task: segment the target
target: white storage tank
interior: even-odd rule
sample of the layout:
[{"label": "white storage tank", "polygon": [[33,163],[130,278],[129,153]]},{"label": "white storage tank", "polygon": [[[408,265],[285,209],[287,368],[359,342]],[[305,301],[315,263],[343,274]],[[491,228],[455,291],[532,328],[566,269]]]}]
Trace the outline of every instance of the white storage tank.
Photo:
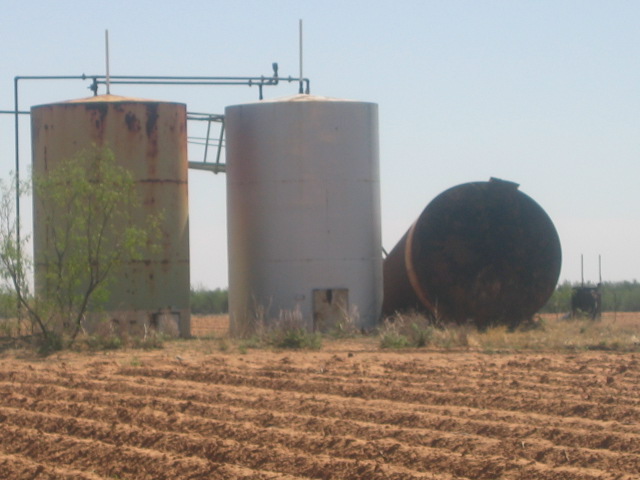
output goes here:
[{"label": "white storage tank", "polygon": [[231,329],[235,335],[250,334],[260,322],[271,324],[277,321],[301,320],[308,329],[327,331],[348,319],[358,328],[373,327],[379,319],[382,297],[382,273],[378,131],[377,104],[349,101],[306,95],[297,95],[292,97],[226,107],[229,276],[229,301]]}]

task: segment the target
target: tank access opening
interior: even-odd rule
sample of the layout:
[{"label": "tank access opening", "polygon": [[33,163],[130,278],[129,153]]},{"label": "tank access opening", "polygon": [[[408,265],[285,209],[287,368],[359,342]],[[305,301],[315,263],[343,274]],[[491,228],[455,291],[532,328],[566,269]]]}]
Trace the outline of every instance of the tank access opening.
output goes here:
[{"label": "tank access opening", "polygon": [[326,332],[344,325],[349,318],[349,290],[345,288],[334,288],[330,289],[317,289],[313,290],[313,331]]}]

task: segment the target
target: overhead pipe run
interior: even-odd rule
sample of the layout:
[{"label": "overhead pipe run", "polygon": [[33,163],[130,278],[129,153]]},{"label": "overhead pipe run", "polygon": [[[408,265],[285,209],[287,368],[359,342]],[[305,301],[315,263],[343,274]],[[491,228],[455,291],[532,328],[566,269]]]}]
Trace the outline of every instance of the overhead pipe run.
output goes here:
[{"label": "overhead pipe run", "polygon": [[[245,76],[231,77],[161,76],[127,76],[95,75],[29,76],[14,76],[14,109],[10,111],[1,109],[0,114],[14,114],[15,174],[16,200],[15,198],[17,220],[16,237],[18,248],[20,248],[20,199],[19,195],[20,175],[19,126],[19,116],[30,112],[19,111],[19,82],[25,80],[44,80],[48,81],[59,80],[93,80],[88,88],[93,92],[94,96],[98,95],[99,85],[106,85],[110,91],[110,85],[117,84],[140,85],[155,85],[234,86],[240,85],[253,86],[259,86],[259,100],[263,100],[263,86],[276,86],[282,81],[287,83],[298,82],[305,84],[305,93],[310,94],[310,80],[306,78],[278,77],[278,63],[272,63],[273,75],[269,76],[243,77]],[[211,166],[205,162],[190,162],[190,167],[209,170],[215,172],[224,171],[224,165],[219,164],[219,154],[217,164]],[[20,250],[17,251],[19,258],[21,254]]]},{"label": "overhead pipe run", "polygon": [[205,86],[209,85],[226,86],[232,86],[245,85],[250,87],[257,86],[259,90],[259,99],[263,101],[263,87],[268,86],[277,86],[281,81],[289,83],[298,82],[304,83],[305,87],[305,94],[310,94],[310,81],[308,78],[278,77],[278,63],[272,63],[273,76],[245,77],[213,77],[191,76],[114,76],[112,75],[107,78],[103,76],[92,76],[86,78],[92,78],[93,82],[89,88],[97,95],[99,85],[184,85]]}]

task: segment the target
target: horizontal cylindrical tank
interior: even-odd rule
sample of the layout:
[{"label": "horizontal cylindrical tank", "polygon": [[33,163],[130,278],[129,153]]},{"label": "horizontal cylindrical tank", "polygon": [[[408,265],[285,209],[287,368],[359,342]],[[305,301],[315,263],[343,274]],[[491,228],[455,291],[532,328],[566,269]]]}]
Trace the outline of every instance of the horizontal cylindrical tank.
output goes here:
[{"label": "horizontal cylindrical tank", "polygon": [[229,296],[231,329],[236,335],[248,334],[262,322],[270,323],[292,319],[310,329],[327,330],[344,327],[349,321],[362,328],[374,326],[379,319],[382,295],[382,272],[377,104],[337,100],[307,95],[299,95],[294,97],[226,107],[229,274]]},{"label": "horizontal cylindrical tank", "polygon": [[[110,295],[104,308],[118,325],[157,326],[172,330],[177,327],[181,336],[189,336],[190,323],[189,226],[187,173],[186,108],[185,104],[127,98],[111,95],[103,95],[89,98],[33,107],[31,111],[32,125],[33,175],[45,175],[62,162],[93,146],[110,148],[117,163],[131,172],[142,205],[134,215],[134,222],[144,225],[150,215],[158,216],[161,236],[157,245],[134,260],[130,260],[121,268],[110,288]],[[34,198],[34,248],[36,288],[43,283],[43,252],[51,248],[45,230],[46,224]]]},{"label": "horizontal cylindrical tank", "polygon": [[554,290],[561,268],[561,251],[559,237],[552,222],[544,210],[532,199],[518,190],[518,184],[495,179],[490,181],[467,183],[446,190],[429,203],[417,220],[384,261],[384,293],[383,314],[390,315],[397,311],[414,309],[427,312],[433,316],[458,322],[472,321],[480,327],[496,324],[516,325],[521,321],[530,317],[544,305]]}]

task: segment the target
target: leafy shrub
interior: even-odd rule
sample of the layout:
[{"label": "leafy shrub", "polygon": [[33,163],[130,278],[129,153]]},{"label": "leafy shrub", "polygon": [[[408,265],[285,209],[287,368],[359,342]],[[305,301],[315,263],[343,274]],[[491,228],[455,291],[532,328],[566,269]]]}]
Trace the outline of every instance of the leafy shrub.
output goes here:
[{"label": "leafy shrub", "polygon": [[84,342],[89,349],[94,351],[113,350],[121,349],[124,345],[123,339],[116,335],[90,335],[92,336],[87,336]]},{"label": "leafy shrub", "polygon": [[321,348],[322,344],[322,335],[316,332],[310,332],[305,328],[301,326],[287,326],[272,329],[269,333],[269,338],[268,343],[276,348],[283,349],[307,349],[316,350]]},{"label": "leafy shrub", "polygon": [[359,331],[356,325],[359,315],[356,309],[353,309],[350,313],[345,313],[339,321],[335,322],[327,333],[329,337],[336,339],[345,338],[351,338],[357,335]]},{"label": "leafy shrub", "polygon": [[389,331],[382,334],[380,341],[380,347],[384,349],[395,349],[406,348],[411,346],[409,340],[406,336],[394,331]]},{"label": "leafy shrub", "polygon": [[160,349],[164,348],[164,343],[166,339],[165,335],[154,331],[150,331],[142,337],[136,336],[129,337],[127,344],[128,347],[149,350],[156,349]]},{"label": "leafy shrub", "polygon": [[280,313],[280,317],[269,322],[259,322],[254,337],[261,339],[261,343],[279,349],[320,349],[322,345],[322,335],[317,332],[310,332],[307,328],[306,324],[299,309],[289,311],[284,311]]},{"label": "leafy shrub", "polygon": [[380,344],[381,348],[418,348],[428,346],[432,341],[435,328],[427,317],[413,312],[408,314],[398,314],[386,320],[380,333]]}]

